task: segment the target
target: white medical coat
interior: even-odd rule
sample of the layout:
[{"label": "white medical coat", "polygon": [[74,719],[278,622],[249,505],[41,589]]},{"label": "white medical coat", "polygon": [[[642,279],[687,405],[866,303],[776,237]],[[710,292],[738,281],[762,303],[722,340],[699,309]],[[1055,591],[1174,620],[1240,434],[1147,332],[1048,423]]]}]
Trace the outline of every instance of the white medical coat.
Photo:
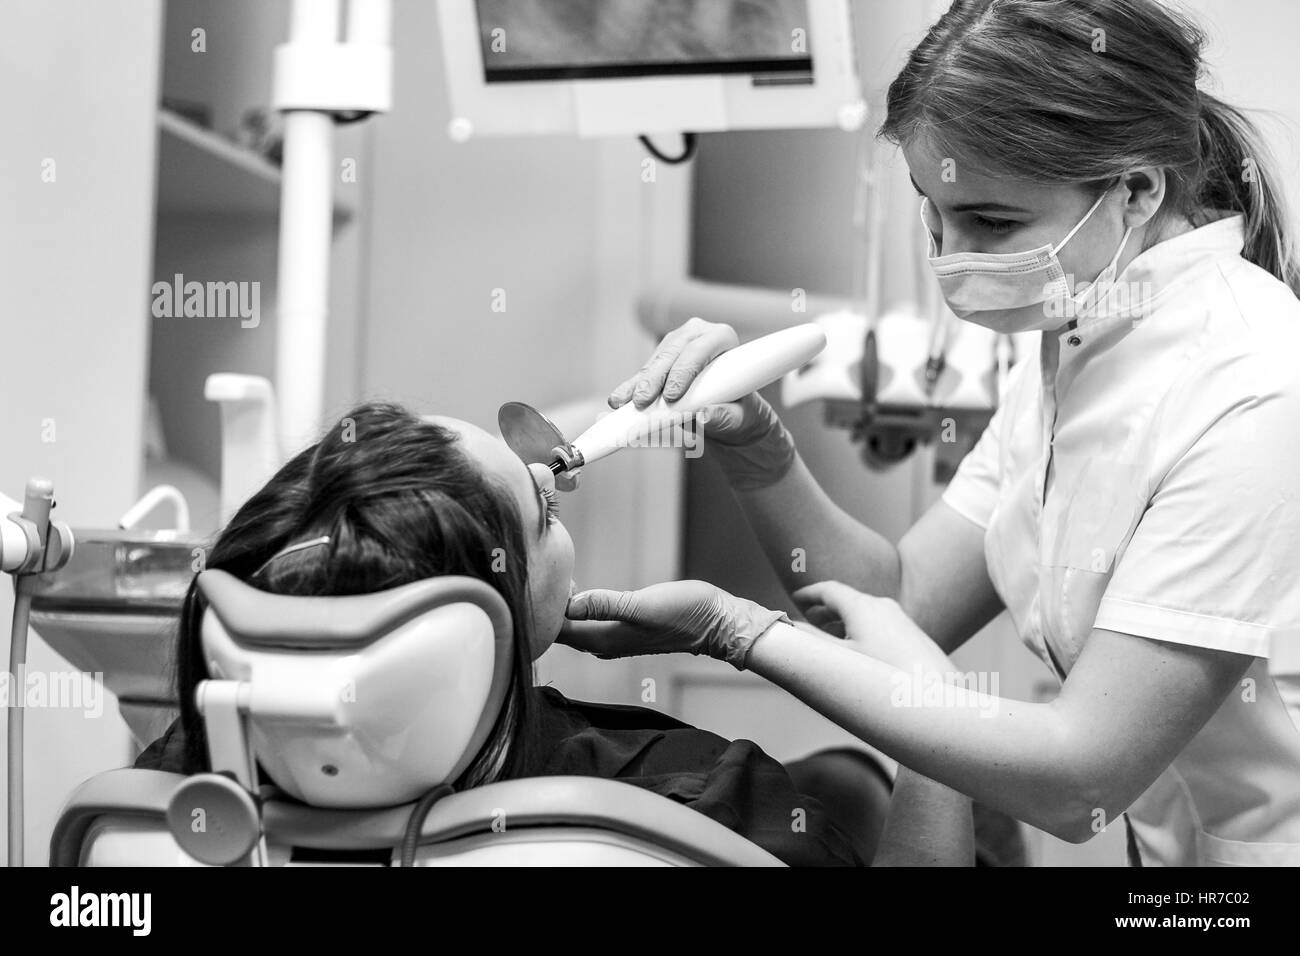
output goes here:
[{"label": "white medical coat", "polygon": [[1144,865],[1300,865],[1300,303],[1287,286],[1242,257],[1244,219],[1234,215],[1158,244],[1135,258],[1097,310],[1043,336],[1008,377],[1007,395],[941,498],[984,529],[987,569],[1021,639],[1063,681],[1095,628],[1255,657],[1245,678],[1180,755],[1127,811],[1132,835]]}]

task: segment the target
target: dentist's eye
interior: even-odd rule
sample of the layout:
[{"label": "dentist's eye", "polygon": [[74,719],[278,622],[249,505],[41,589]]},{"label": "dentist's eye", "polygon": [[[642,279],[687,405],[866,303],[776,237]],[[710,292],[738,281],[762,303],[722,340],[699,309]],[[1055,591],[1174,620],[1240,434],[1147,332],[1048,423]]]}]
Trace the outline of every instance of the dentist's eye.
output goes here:
[{"label": "dentist's eye", "polygon": [[558,506],[558,494],[554,488],[548,488],[544,487],[539,489],[542,498],[545,505],[546,518],[547,524],[551,524],[558,520],[559,511]]},{"label": "dentist's eye", "polygon": [[1013,230],[1021,224],[1013,220],[997,220],[989,219],[983,216],[975,215],[972,220],[980,227],[996,235],[1005,235]]}]

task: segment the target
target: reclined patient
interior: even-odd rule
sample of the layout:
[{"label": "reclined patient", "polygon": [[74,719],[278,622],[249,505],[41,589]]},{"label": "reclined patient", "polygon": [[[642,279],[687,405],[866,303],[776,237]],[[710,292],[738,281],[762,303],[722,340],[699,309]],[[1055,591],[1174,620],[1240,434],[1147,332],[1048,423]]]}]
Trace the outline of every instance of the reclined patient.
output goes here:
[{"label": "reclined patient", "polygon": [[[455,418],[420,418],[393,404],[367,403],[350,412],[316,444],[299,453],[239,510],[211,547],[206,562],[268,592],[312,596],[370,593],[449,573],[477,577],[493,585],[511,611],[515,636],[512,684],[489,740],[454,785],[460,790],[508,778],[562,774],[618,779],[681,802],[727,826],[792,865],[863,865],[871,862],[972,863],[970,808],[963,798],[917,776],[898,790],[884,840],[891,848],[876,855],[881,820],[870,811],[889,799],[889,783],[843,751],[786,768],[748,740],[729,741],[647,708],[571,701],[554,688],[532,686],[532,662],[558,637],[572,589],[573,543],[558,516],[555,488],[545,465],[526,466],[499,438]],[[185,601],[178,636],[175,674],[182,716],[136,760],[135,767],[193,773],[208,770],[206,739],[194,701],[195,686],[207,677],[199,638],[204,600],[193,584]],[[328,542],[286,551],[289,546],[328,536]]]}]

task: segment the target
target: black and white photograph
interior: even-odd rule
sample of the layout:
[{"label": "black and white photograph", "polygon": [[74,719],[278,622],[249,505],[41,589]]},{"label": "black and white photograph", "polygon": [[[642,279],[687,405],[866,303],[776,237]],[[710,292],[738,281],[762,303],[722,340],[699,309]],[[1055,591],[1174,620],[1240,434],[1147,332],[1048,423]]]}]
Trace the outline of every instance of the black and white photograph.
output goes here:
[{"label": "black and white photograph", "polygon": [[[3,850],[12,883],[43,889],[15,911],[34,926],[170,938],[196,868],[331,868],[351,886],[375,868],[897,868],[851,885],[881,913],[928,893],[978,914],[1027,909],[1044,933],[1194,931],[1226,944],[1286,911],[1268,873],[1300,865],[1300,247],[1300,4],[1290,0],[0,0],[0,74],[10,107],[0,148],[0,585]],[[264,888],[246,913],[277,920],[296,907]],[[928,891],[900,871],[946,871]],[[1044,870],[1030,879],[956,870]]]}]

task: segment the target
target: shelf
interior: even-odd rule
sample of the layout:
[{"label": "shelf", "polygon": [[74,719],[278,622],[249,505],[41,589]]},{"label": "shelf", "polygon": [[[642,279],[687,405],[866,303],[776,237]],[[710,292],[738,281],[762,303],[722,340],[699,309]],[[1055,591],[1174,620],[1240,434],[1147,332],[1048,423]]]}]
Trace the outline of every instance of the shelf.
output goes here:
[{"label": "shelf", "polygon": [[[252,150],[236,145],[223,137],[163,108],[157,113],[160,134],[157,208],[159,217],[220,217],[275,221],[279,216],[282,175],[280,168]],[[351,219],[353,207],[335,195],[334,214],[336,221]]]}]

